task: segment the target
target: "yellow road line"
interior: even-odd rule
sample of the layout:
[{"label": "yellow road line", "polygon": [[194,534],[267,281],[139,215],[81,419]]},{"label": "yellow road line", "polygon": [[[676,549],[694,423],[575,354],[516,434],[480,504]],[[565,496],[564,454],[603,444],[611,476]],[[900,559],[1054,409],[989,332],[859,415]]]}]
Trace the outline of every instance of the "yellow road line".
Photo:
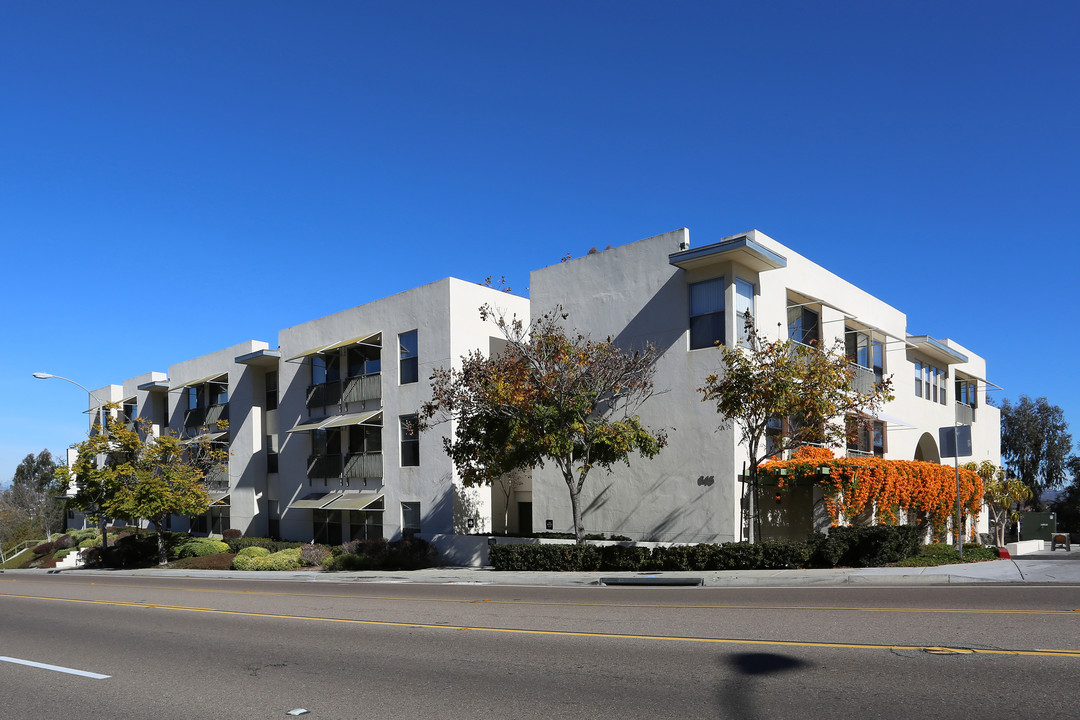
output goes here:
[{"label": "yellow road line", "polygon": [[[322,593],[302,593],[181,587],[132,584],[49,580],[49,584],[104,587],[146,590],[159,590],[229,595],[233,594],[284,597],[302,597],[421,602],[464,604],[480,604],[538,606],[623,608],[729,610],[834,611],[878,613],[923,613],[1013,615],[1062,615],[1080,617],[1080,608],[1069,610],[1047,610],[955,608],[912,608],[878,607],[743,605],[705,604],[594,603],[572,602],[442,598]],[[4,578],[0,582],[33,583],[41,581],[10,578]]]},{"label": "yellow road line", "polygon": [[646,635],[509,628],[457,626],[410,622],[382,621],[276,614],[133,602],[58,598],[0,593],[0,597],[128,607],[286,620],[341,623],[358,625],[483,632],[548,636],[683,642],[740,645],[882,650],[905,650],[949,653],[1080,658],[1080,651],[948,648],[933,646],[889,645],[869,644],[760,640],[749,639]]}]

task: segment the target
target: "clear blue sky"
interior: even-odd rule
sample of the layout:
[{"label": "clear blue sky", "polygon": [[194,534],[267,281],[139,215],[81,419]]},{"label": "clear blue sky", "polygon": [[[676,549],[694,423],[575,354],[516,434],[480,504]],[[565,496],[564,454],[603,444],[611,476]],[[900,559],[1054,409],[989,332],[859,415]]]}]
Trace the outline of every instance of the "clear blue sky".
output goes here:
[{"label": "clear blue sky", "polygon": [[913,333],[953,338],[988,358],[990,378],[1012,398],[1043,395],[1063,407],[1080,440],[1080,391],[1070,377],[1080,346],[1069,327],[1077,313],[1080,9],[1077,2],[620,2],[457,2],[63,2],[5,3],[0,10],[0,237],[3,241],[0,376],[0,484],[28,451],[62,450],[85,435],[85,394],[65,382],[33,380],[32,371],[54,372],[95,388],[250,339],[275,343],[277,330],[449,275],[471,280],[505,274],[516,293],[527,291],[528,271],[598,246],[617,245],[687,225],[696,246],[755,227],[903,310]]}]

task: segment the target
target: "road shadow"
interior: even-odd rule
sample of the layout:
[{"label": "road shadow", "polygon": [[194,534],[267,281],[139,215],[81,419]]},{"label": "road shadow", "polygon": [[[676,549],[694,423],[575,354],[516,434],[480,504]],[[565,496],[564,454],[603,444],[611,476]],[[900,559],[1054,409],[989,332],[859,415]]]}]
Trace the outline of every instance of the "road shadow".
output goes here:
[{"label": "road shadow", "polygon": [[747,652],[726,656],[720,662],[734,672],[736,679],[720,691],[720,703],[725,712],[723,716],[742,720],[759,717],[759,712],[756,708],[755,700],[762,692],[767,680],[778,675],[809,669],[812,664],[791,656],[775,653]]}]

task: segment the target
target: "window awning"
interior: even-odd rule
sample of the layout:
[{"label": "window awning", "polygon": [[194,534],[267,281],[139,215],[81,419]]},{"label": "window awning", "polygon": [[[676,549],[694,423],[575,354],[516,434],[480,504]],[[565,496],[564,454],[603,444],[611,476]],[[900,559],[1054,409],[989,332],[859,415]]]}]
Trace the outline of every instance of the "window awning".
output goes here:
[{"label": "window awning", "polygon": [[364,492],[354,493],[346,492],[341,496],[333,500],[328,504],[322,506],[322,509],[331,510],[351,510],[356,511],[363,510],[376,503],[382,500],[383,494],[376,492]]},{"label": "window awning", "polygon": [[343,492],[329,492],[327,493],[320,493],[310,494],[289,504],[288,508],[291,509],[297,508],[302,509],[320,509],[342,496]]},{"label": "window awning", "polygon": [[208,382],[219,381],[223,378],[227,381],[228,375],[227,371],[222,373],[218,373],[197,379],[188,381],[171,387],[169,391],[173,391],[204,384]]},{"label": "window awning", "polygon": [[229,434],[228,431],[220,431],[216,432],[205,433],[186,439],[180,441],[182,445],[205,442],[212,442],[227,439]]},{"label": "window awning", "polygon": [[380,336],[382,332],[378,332],[359,336],[350,339],[330,344],[319,346],[305,351],[289,358],[285,362],[292,362],[305,359],[311,356],[348,346],[359,344],[367,344],[375,338]]},{"label": "window awning", "polygon": [[211,503],[210,503],[212,507],[221,507],[230,505],[229,491],[210,491],[208,493]]},{"label": "window awning", "polygon": [[[299,423],[286,432],[306,432],[333,427],[341,427],[362,424],[381,425],[382,411],[373,411],[362,413],[354,413],[311,419]],[[370,422],[378,417],[379,422]]]},{"label": "window awning", "polygon": [[887,413],[879,411],[875,415],[875,419],[885,423],[887,427],[894,428],[916,429],[917,426],[903,420]]}]

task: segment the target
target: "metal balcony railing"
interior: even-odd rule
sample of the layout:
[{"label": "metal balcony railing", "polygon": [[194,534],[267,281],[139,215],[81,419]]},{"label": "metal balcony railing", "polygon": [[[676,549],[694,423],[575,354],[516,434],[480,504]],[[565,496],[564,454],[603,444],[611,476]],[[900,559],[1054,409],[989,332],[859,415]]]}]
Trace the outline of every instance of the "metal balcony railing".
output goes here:
[{"label": "metal balcony railing", "polygon": [[345,383],[343,398],[346,403],[359,402],[364,402],[381,399],[381,373],[348,378]]},{"label": "metal balcony railing", "polygon": [[956,423],[959,424],[964,425],[973,424],[975,417],[975,411],[973,407],[967,404],[959,402],[955,402]]},{"label": "metal balcony railing", "polygon": [[876,379],[874,371],[870,369],[853,363],[848,363],[854,374],[852,384],[852,389],[860,393],[868,394],[873,392]]},{"label": "metal balcony railing", "polygon": [[332,381],[328,382],[310,385],[307,390],[306,405],[308,408],[321,407],[338,404],[341,399],[342,393],[342,385],[341,381]]},{"label": "metal balcony railing", "polygon": [[319,478],[335,478],[340,479],[342,476],[344,457],[338,453],[331,455],[311,455],[308,459],[307,475],[309,480]]},{"label": "metal balcony railing", "polygon": [[383,475],[383,464],[381,451],[373,453],[357,453],[348,455],[345,462],[345,471],[344,476],[351,479],[358,478],[366,480],[373,479],[381,479]]}]

